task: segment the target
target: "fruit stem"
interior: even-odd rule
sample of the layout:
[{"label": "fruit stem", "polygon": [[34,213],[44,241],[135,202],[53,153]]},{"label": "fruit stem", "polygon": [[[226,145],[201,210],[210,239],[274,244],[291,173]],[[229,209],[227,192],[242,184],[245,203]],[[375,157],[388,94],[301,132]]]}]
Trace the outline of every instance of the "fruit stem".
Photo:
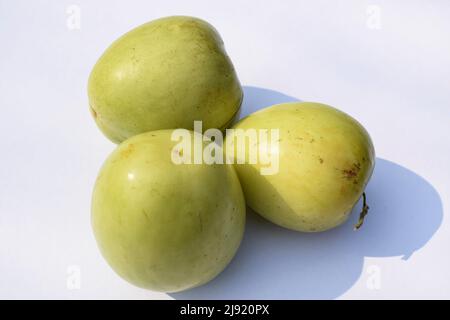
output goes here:
[{"label": "fruit stem", "polygon": [[354,230],[358,230],[363,224],[365,218],[368,213],[369,207],[366,202],[366,195],[364,191],[362,195],[363,197],[363,205],[362,210],[360,213],[359,219],[358,223],[354,226]]}]

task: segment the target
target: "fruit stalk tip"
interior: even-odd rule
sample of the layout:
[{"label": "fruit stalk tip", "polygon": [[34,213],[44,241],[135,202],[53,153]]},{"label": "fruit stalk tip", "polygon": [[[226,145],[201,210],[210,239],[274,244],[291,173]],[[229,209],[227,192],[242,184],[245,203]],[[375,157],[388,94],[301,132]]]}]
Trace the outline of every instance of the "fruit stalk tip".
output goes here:
[{"label": "fruit stalk tip", "polygon": [[357,224],[354,226],[354,230],[358,230],[363,224],[365,218],[368,213],[369,207],[367,204],[366,199],[366,195],[364,191],[362,195],[363,197],[363,205],[362,210],[360,213],[359,219]]}]

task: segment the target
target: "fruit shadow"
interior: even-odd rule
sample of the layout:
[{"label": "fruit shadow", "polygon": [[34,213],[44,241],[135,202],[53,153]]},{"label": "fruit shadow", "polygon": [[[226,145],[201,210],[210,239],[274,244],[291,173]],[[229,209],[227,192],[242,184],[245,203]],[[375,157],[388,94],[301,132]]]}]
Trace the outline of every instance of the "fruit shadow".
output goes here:
[{"label": "fruit shadow", "polygon": [[[239,251],[228,267],[217,277],[205,285],[183,292],[169,294],[176,299],[330,299],[339,297],[354,285],[362,275],[364,257],[397,257],[408,263],[408,259],[414,259],[414,253],[424,246],[430,240],[441,224],[443,216],[442,202],[438,193],[431,184],[417,174],[400,165],[377,157],[374,173],[366,189],[370,211],[360,231],[353,231],[361,205],[361,200],[355,207],[349,220],[340,227],[321,233],[300,233],[281,228],[265,220],[248,208],[246,231]],[[278,92],[252,87],[245,87],[245,99],[243,107],[243,115],[256,111],[255,107],[296,100]]]}]

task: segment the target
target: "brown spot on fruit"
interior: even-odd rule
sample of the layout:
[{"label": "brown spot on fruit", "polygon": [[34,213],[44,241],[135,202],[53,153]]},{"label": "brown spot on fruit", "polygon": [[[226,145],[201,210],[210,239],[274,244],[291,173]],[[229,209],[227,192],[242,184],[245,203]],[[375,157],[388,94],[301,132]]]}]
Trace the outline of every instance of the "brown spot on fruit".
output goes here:
[{"label": "brown spot on fruit", "polygon": [[323,158],[319,157],[319,161],[322,165],[324,161]]},{"label": "brown spot on fruit", "polygon": [[360,170],[360,164],[358,163],[354,163],[352,167],[349,169],[345,169],[341,170],[342,173],[344,178],[351,181],[352,180],[356,181],[355,180],[357,179],[354,179],[358,174]]}]

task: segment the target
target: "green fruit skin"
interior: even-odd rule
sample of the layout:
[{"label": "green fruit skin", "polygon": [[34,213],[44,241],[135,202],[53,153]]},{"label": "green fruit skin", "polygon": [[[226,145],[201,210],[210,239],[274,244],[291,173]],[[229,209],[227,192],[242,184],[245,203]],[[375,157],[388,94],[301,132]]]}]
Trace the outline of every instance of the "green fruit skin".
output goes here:
[{"label": "green fruit skin", "polygon": [[[248,163],[235,165],[245,196],[247,204],[255,211],[273,223],[292,230],[311,232],[323,231],[340,225],[347,219],[362,193],[372,174],[375,162],[375,156],[373,144],[366,130],[355,120],[346,114],[332,107],[317,103],[287,103],[269,107],[252,114],[238,122],[233,128],[248,129],[279,129],[279,148],[267,149],[264,151],[279,156],[279,172],[273,175],[260,175],[261,163],[253,164]],[[227,139],[233,138],[232,134]]]},{"label": "green fruit skin", "polygon": [[231,123],[238,117],[243,95],[242,89],[232,64],[226,53],[222,39],[215,29],[208,23],[196,18],[181,16],[174,16],[151,21],[127,33],[117,40],[108,48],[95,65],[89,77],[88,91],[90,110],[99,128],[111,140],[117,143],[137,134],[155,130],[180,128],[193,129],[193,120],[203,120],[203,128],[221,128]]},{"label": "green fruit skin", "polygon": [[243,236],[245,221],[245,201],[236,173],[231,165],[176,165],[171,161],[170,154],[175,143],[170,140],[171,130],[161,130],[138,135],[125,141],[111,154],[104,164],[98,176],[93,193],[92,202],[92,225],[96,239],[102,254],[113,269],[123,278],[139,287],[165,292],[174,292],[188,289],[205,283],[213,278],[223,270],[235,254]]}]

